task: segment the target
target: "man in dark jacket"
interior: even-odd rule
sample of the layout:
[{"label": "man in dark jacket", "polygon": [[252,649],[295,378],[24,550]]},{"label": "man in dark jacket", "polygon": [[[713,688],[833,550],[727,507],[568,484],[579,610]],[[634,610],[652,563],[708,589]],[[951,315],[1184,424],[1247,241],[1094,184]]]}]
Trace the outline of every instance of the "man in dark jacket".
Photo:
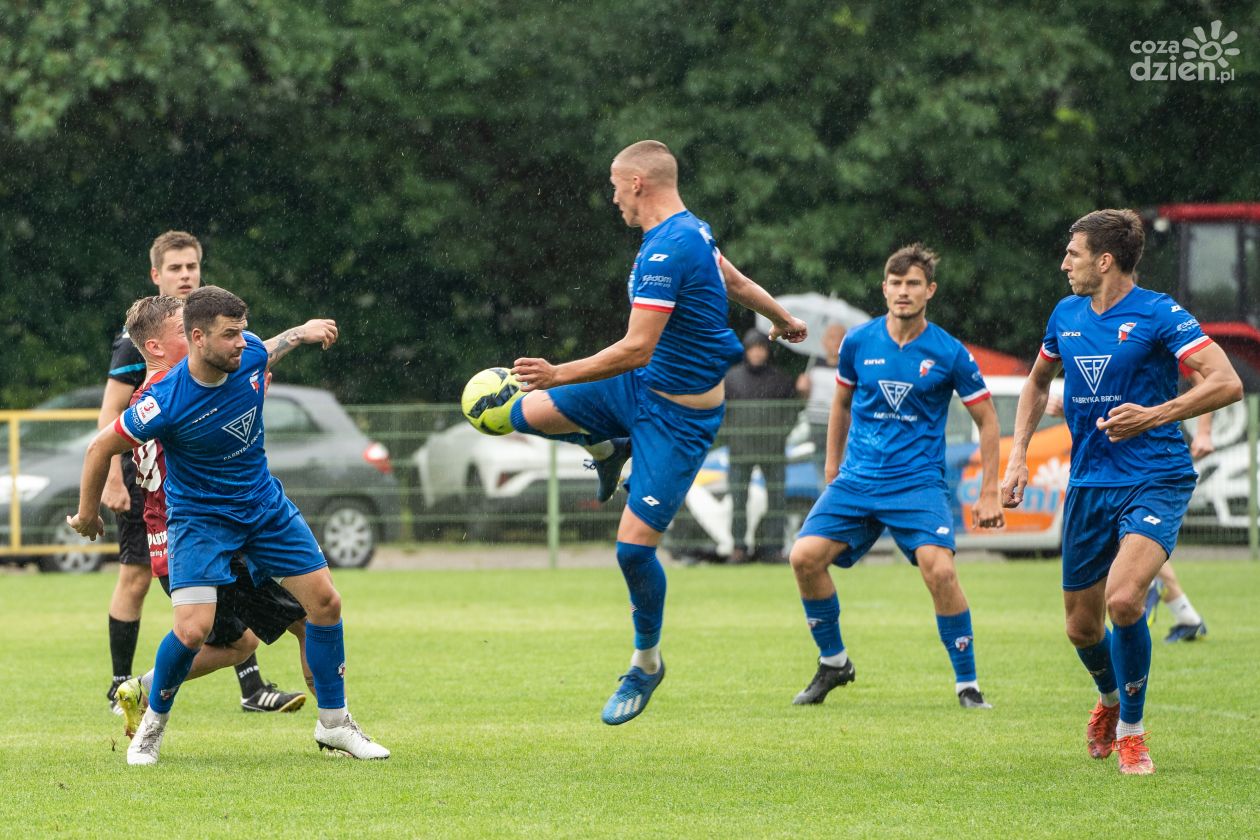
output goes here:
[{"label": "man in dark jacket", "polygon": [[747,512],[748,488],[753,468],[759,466],[766,483],[767,510],[754,535],[757,559],[770,563],[785,562],[783,551],[785,523],[785,439],[798,409],[792,377],[769,362],[771,345],[767,337],[753,329],[744,335],[745,360],[731,368],[725,379],[727,410],[725,423],[730,455],[729,484],[734,507],[732,526],[734,549],[729,563],[738,564],[749,561]]}]

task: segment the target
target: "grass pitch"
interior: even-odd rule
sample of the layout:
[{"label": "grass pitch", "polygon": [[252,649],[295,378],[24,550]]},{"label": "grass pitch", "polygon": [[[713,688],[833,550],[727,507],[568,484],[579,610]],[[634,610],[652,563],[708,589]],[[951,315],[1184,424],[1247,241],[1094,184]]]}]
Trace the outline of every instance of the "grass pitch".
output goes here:
[{"label": "grass pitch", "polygon": [[[313,745],[314,699],[297,715],[247,715],[238,710],[235,680],[226,671],[186,685],[176,705],[158,767],[126,767],[120,720],[107,712],[103,694],[109,675],[105,612],[114,576],[0,576],[0,674],[7,691],[0,712],[0,822],[15,836],[350,836],[585,837],[610,836],[1097,837],[1254,836],[1260,821],[1260,694],[1254,668],[1260,649],[1260,615],[1255,608],[1260,567],[1243,563],[1184,563],[1177,570],[1212,631],[1202,643],[1164,645],[1169,616],[1160,614],[1147,712],[1156,776],[1132,779],[1085,755],[1083,729],[1094,700],[1091,683],[1063,635],[1057,563],[964,564],[959,570],[973,607],[981,683],[994,711],[962,711],[952,694],[952,677],[920,577],[905,564],[865,566],[838,573],[846,640],[858,678],[819,707],[793,708],[789,700],[812,676],[814,650],[786,567],[671,568],[664,651],[670,672],[645,715],[620,728],[601,725],[598,714],[628,659],[631,637],[623,584],[611,561],[608,569],[457,572],[342,572],[335,575],[345,603],[350,707],[367,731],[394,751],[387,762],[361,763],[321,755]],[[136,668],[145,669],[169,623],[169,604],[155,585],[146,608]],[[301,686],[294,643],[284,639],[259,654],[265,677],[285,687]]]}]

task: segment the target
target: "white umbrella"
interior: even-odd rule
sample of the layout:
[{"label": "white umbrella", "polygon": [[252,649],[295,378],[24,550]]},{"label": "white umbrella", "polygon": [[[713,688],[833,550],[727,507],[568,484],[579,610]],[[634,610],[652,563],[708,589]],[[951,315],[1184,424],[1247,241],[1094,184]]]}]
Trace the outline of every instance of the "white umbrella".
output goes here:
[{"label": "white umbrella", "polygon": [[[789,294],[776,297],[777,301],[794,316],[806,322],[808,329],[807,339],[799,343],[779,343],[797,353],[821,357],[825,355],[822,345],[822,336],[827,326],[838,323],[848,329],[869,321],[871,316],[840,298],[826,296],[817,292]],[[769,320],[758,314],[755,327],[767,335],[771,327]]]}]

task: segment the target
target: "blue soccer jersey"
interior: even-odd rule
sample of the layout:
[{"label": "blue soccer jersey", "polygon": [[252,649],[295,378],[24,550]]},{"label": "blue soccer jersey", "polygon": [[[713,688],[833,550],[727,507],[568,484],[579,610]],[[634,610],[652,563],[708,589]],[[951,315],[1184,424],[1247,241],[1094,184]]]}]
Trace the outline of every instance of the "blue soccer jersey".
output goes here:
[{"label": "blue soccer jersey", "polygon": [[646,231],[627,284],[632,307],[671,313],[650,360],[643,370],[649,387],[668,394],[704,393],[722,381],[730,367],[742,358],[743,347],[727,323],[729,312],[726,289],[719,265],[720,255],[708,224],[684,210]]},{"label": "blue soccer jersey", "polygon": [[893,481],[904,479],[922,481],[929,477],[944,479],[946,425],[950,398],[956,391],[967,406],[989,399],[989,392],[974,359],[962,343],[931,322],[923,333],[902,348],[890,336],[883,316],[855,328],[846,335],[839,352],[837,380],[841,386],[853,389],[852,418],[844,459],[837,478],[843,481]]},{"label": "blue soccer jersey", "polygon": [[1092,309],[1090,297],[1072,295],[1061,300],[1051,314],[1041,350],[1042,357],[1062,364],[1064,371],[1064,414],[1072,436],[1070,486],[1119,486],[1135,484],[1152,477],[1196,476],[1190,454],[1178,423],[1167,423],[1124,441],[1111,443],[1095,423],[1123,402],[1150,407],[1171,400],[1177,395],[1178,362],[1211,343],[1195,318],[1167,295],[1136,287],[1101,316]]},{"label": "blue soccer jersey", "polygon": [[270,474],[264,449],[263,402],[268,353],[262,341],[253,333],[245,332],[246,343],[239,368],[216,387],[197,382],[190,373],[185,358],[116,421],[115,430],[139,444],[155,438],[161,442],[167,457],[166,489],[171,519],[207,511],[243,522],[251,521],[257,513],[284,495],[279,484]]}]

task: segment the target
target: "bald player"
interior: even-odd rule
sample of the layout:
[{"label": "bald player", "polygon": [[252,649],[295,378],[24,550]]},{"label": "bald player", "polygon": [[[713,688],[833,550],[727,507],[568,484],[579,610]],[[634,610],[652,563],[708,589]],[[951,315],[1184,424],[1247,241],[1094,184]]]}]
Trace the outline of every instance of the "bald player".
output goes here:
[{"label": "bald player", "polygon": [[738,271],[720,254],[709,226],[686,209],[677,190],[677,162],[665,144],[647,139],[623,149],[610,164],[613,199],[627,225],[645,232],[628,280],[629,322],[624,337],[590,357],[555,365],[542,358],[517,358],[513,369],[527,394],[512,407],[512,425],[517,431],[580,444],[591,453],[599,479],[598,499],[605,502],[615,494],[625,462],[634,453],[633,472],[627,486],[629,498],[617,531],[616,556],[629,590],[635,634],[631,665],[602,711],[602,721],[613,726],[640,715],[666,672],[659,648],[667,581],[655,549],[682,502],[720,426],[724,412],[724,375],[742,356],[742,344],[728,325],[728,298],[767,317],[773,325],[769,336],[799,343],[806,335],[805,324],[787,312],[761,287]]}]

